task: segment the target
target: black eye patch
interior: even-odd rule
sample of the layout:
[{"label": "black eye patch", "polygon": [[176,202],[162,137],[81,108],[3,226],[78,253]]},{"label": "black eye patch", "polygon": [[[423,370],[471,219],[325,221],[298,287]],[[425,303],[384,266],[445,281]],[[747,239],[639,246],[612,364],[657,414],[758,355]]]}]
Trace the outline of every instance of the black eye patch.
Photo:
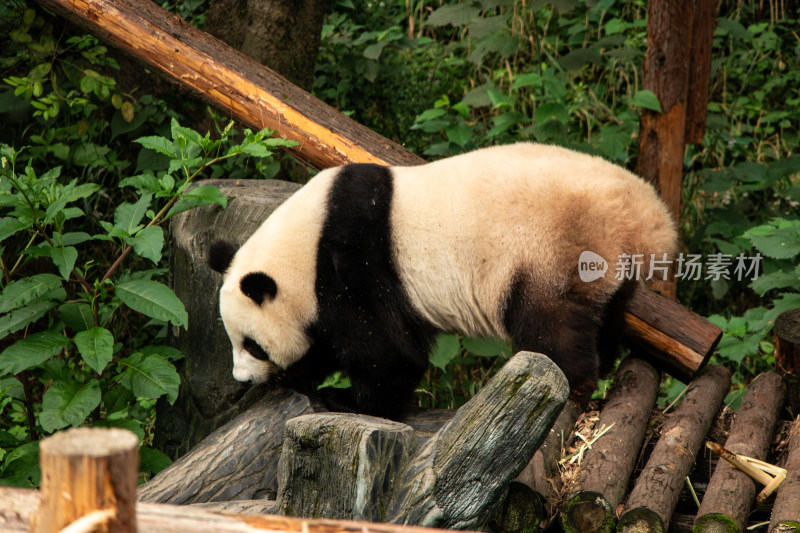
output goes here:
[{"label": "black eye patch", "polygon": [[268,354],[256,341],[249,337],[245,337],[242,345],[245,350],[256,359],[264,361],[269,361],[270,359]]}]

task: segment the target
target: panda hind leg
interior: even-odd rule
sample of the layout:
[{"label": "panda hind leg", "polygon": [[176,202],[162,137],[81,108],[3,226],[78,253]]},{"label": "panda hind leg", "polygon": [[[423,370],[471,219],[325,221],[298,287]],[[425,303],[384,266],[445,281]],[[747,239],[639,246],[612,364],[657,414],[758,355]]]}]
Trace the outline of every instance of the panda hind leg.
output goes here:
[{"label": "panda hind leg", "polygon": [[591,306],[564,300],[550,305],[544,305],[522,295],[516,299],[513,294],[508,300],[504,320],[506,328],[516,349],[540,353],[549,357],[564,373],[570,385],[572,398],[580,404],[585,404],[590,398],[596,388],[600,373],[600,357],[598,351],[598,337],[601,321],[601,315]]}]

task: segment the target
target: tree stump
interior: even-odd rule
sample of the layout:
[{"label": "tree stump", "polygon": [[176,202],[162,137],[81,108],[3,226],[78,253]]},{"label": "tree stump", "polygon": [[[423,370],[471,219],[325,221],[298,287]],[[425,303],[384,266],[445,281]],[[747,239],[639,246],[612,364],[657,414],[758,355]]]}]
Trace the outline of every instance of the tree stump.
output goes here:
[{"label": "tree stump", "polygon": [[279,181],[244,180],[235,182],[226,180],[206,180],[198,185],[217,185],[230,200],[227,209],[209,206],[182,213],[170,223],[170,285],[184,304],[190,318],[187,331],[172,328],[174,345],[188,356],[176,365],[182,381],[178,398],[173,406],[163,399],[158,402],[154,445],[174,459],[192,449],[206,436],[243,412],[266,392],[266,386],[255,387],[235,381],[232,376],[232,347],[220,319],[217,302],[223,277],[206,266],[206,255],[211,243],[222,237],[239,245],[284,201],[300,187],[296,184]]},{"label": "tree stump", "polygon": [[786,462],[782,465],[787,471],[787,476],[779,488],[773,507],[769,531],[773,533],[797,533],[800,529],[800,415],[794,422],[789,432],[786,456]]},{"label": "tree stump", "polygon": [[723,367],[711,364],[693,382],[681,403],[662,428],[661,436],[627,500],[617,528],[624,532],[649,531],[666,531],[686,477],[695,462],[696,455],[730,386],[730,372]]},{"label": "tree stump", "polygon": [[777,369],[783,377],[787,387],[788,409],[793,413],[800,413],[800,308],[781,313],[776,319],[773,331],[775,338],[775,361]]},{"label": "tree stump", "polygon": [[613,531],[616,524],[616,508],[624,499],[630,477],[634,469],[657,395],[660,382],[660,374],[648,363],[640,359],[629,357],[620,364],[612,387],[601,412],[597,427],[611,428],[591,445],[585,456],[578,472],[576,483],[561,515],[562,525],[566,533]]},{"label": "tree stump", "polygon": [[407,462],[417,445],[413,429],[407,425],[379,418],[361,415],[332,413],[305,415],[286,422],[286,432],[279,470],[278,510],[284,515],[317,518],[348,519],[381,522],[386,520],[386,500],[392,489],[393,477]]},{"label": "tree stump", "polygon": [[569,387],[563,374],[549,358],[539,354],[520,352],[506,363],[503,367],[477,395],[459,409],[454,417],[414,455],[407,468],[397,476],[388,514],[390,522],[453,529],[480,529],[486,522],[493,507],[499,503],[510,481],[519,474],[543,441],[567,400]]},{"label": "tree stump", "polygon": [[[784,397],[784,388],[780,377],[776,373],[768,372],[757,377],[750,385],[741,407],[736,416],[724,448],[734,453],[763,460],[769,448],[777,419]],[[744,531],[748,514],[756,492],[756,485],[748,475],[738,470],[727,462],[720,460],[708,485],[700,507],[694,529],[695,533],[706,532],[713,533],[733,530]]]},{"label": "tree stump", "polygon": [[540,495],[527,485],[513,480],[509,486],[508,493],[499,507],[495,509],[488,523],[489,530],[493,533],[535,533],[541,529],[543,510]]},{"label": "tree stump", "polygon": [[74,428],[56,434],[42,441],[40,448],[40,460],[42,469],[41,504],[33,522],[31,530],[37,533],[56,533],[80,519],[114,532],[136,533],[136,487],[138,475],[138,438],[130,431],[114,428]]},{"label": "tree stump", "polygon": [[139,501],[155,503],[188,504],[259,498],[275,499],[278,487],[278,465],[284,440],[284,428],[286,421],[298,416],[313,412],[309,400],[304,396],[289,390],[276,389],[247,411],[210,435],[188,453],[161,472],[139,489]]}]

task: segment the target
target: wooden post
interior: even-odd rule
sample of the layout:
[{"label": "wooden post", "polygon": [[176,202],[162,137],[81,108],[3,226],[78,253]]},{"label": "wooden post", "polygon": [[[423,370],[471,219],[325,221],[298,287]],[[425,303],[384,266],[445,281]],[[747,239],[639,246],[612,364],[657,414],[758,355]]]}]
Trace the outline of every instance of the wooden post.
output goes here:
[{"label": "wooden post", "polygon": [[[706,105],[710,73],[715,0],[651,0],[648,4],[648,47],[645,59],[643,88],[653,91],[659,99],[662,113],[646,109],[642,109],[639,139],[639,155],[637,163],[637,173],[657,187],[676,221],[680,219],[684,152],[686,141],[697,142],[702,140],[705,124]],[[667,296],[675,297],[675,279],[664,282],[658,282],[654,285]]]},{"label": "wooden post", "polygon": [[[777,419],[784,397],[784,388],[780,377],[776,373],[768,372],[758,376],[750,385],[741,407],[736,416],[724,448],[734,453],[763,460],[769,448]],[[736,469],[726,461],[720,460],[717,464],[698,511],[694,529],[694,533],[711,533],[721,531],[744,531],[748,514],[756,492],[756,485],[748,475]]]},{"label": "wooden post", "polygon": [[623,502],[630,477],[633,471],[655,402],[660,382],[660,374],[647,362],[634,358],[627,358],[620,365],[607,400],[601,412],[597,427],[611,428],[593,444],[584,458],[577,475],[577,481],[561,515],[563,530],[568,533],[597,532],[612,532],[616,526],[616,507]]},{"label": "wooden post", "polygon": [[787,461],[782,465],[787,471],[787,476],[779,488],[773,507],[769,531],[773,533],[796,533],[800,528],[800,415],[794,422],[789,432],[787,450]]},{"label": "wooden post", "polygon": [[114,428],[74,428],[54,435],[42,441],[40,448],[40,459],[42,471],[41,504],[31,530],[36,533],[56,533],[80,519],[95,525],[99,529],[104,524],[105,530],[123,533],[136,533],[136,490],[138,475],[138,438],[130,431]]},{"label": "wooden post", "polygon": [[320,413],[300,416],[287,422],[279,469],[278,509],[283,515],[319,518],[386,521],[387,499],[395,482],[394,475],[404,467],[417,446],[413,430],[409,425],[369,416],[339,413]]},{"label": "wooden post", "polygon": [[686,477],[695,462],[696,455],[730,386],[730,372],[723,367],[711,364],[694,381],[675,412],[670,417],[662,429],[661,436],[627,500],[617,528],[624,533],[640,531],[666,531]]}]

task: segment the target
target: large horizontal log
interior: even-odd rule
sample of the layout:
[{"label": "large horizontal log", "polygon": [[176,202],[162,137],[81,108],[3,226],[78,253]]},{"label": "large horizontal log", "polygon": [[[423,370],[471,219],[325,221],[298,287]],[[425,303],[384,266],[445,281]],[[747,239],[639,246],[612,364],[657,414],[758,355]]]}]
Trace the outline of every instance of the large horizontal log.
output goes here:
[{"label": "large horizontal log", "polygon": [[626,338],[628,345],[653,357],[655,366],[688,383],[707,362],[722,336],[722,332],[720,328],[671,299],[648,290],[637,289],[628,305],[626,312]]},{"label": "large horizontal log", "polygon": [[[440,530],[419,527],[338,520],[318,520],[266,515],[237,515],[225,514],[199,509],[194,505],[180,506],[139,502],[136,507],[137,533],[259,533],[263,532],[284,533],[435,533]],[[0,487],[0,531],[6,533],[29,532],[31,517],[39,507],[40,493],[34,490],[6,488]]]},{"label": "large horizontal log", "polygon": [[153,68],[161,74],[191,90],[197,95],[243,123],[260,130],[266,127],[277,131],[282,136],[302,143],[293,149],[299,159],[319,169],[354,162],[409,165],[421,164],[423,160],[402,147],[361,125],[289,82],[284,78],[224,43],[188,24],[150,0],[38,0],[41,4]]}]

